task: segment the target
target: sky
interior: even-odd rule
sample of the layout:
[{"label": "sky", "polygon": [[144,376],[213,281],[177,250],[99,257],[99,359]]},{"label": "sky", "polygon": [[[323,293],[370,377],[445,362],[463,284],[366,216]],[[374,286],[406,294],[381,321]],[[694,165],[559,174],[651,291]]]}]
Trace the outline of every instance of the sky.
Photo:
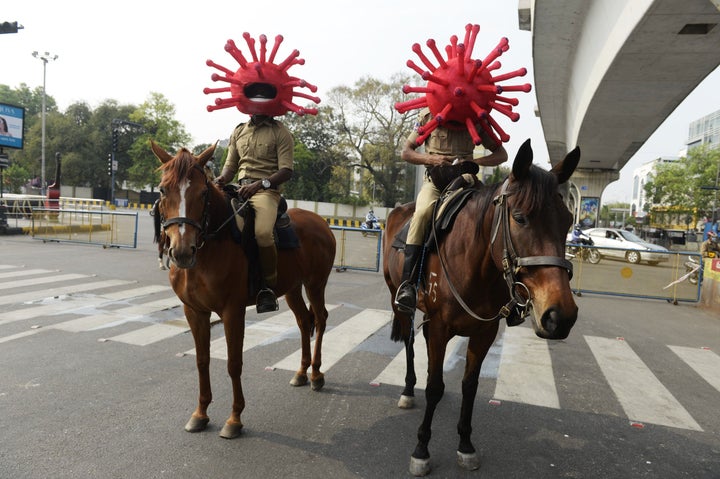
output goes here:
[{"label": "sky", "polygon": [[[284,37],[276,58],[284,59],[296,48],[306,64],[292,66],[287,72],[317,86],[321,104],[333,87],[352,86],[365,76],[387,81],[396,73],[415,75],[404,63],[410,59],[420,63],[410,47],[417,42],[432,59],[424,42],[433,37],[442,50],[453,34],[463,40],[466,23],[481,25],[473,56],[481,59],[505,36],[511,48],[500,57],[503,73],[525,66],[529,74],[514,83],[533,82],[531,33],[518,29],[517,0],[394,1],[390,0],[366,0],[362,2],[343,0],[236,2],[213,0],[184,4],[162,0],[129,0],[113,3],[78,0],[27,0],[5,3],[0,11],[0,21],[16,21],[25,27],[16,34],[0,34],[0,83],[17,89],[23,82],[32,89],[43,84],[43,61],[32,56],[33,51],[59,56],[46,65],[46,90],[62,111],[75,102],[84,102],[94,108],[109,98],[124,104],[141,105],[154,92],[161,93],[176,108],[176,118],[194,139],[188,147],[229,137],[234,126],[248,118],[233,107],[208,113],[206,108],[218,95],[205,95],[202,88],[225,86],[209,77],[218,71],[206,65],[208,58],[235,71],[239,66],[223,47],[232,38],[247,56],[249,51],[241,35],[246,32],[256,39],[264,33],[270,46],[278,33]],[[620,180],[605,188],[602,202],[630,201],[633,169],[660,156],[677,156],[687,140],[689,122],[720,109],[720,68],[707,77],[668,118],[621,171]],[[537,165],[548,167],[548,157],[540,120],[534,116],[535,91],[518,94],[520,120],[514,123],[500,114],[493,115],[512,138],[504,145],[512,159],[523,141],[530,137]]]}]

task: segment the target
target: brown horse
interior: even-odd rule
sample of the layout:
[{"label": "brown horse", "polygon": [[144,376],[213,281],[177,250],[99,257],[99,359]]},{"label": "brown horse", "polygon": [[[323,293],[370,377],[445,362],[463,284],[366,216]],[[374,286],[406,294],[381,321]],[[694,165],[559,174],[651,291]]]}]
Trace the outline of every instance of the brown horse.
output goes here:
[{"label": "brown horse", "polygon": [[[223,322],[228,353],[227,370],[232,382],[233,396],[232,411],[220,433],[223,438],[233,438],[239,435],[242,427],[241,416],[245,403],[241,382],[246,305],[254,304],[255,296],[249,292],[249,258],[242,246],[234,240],[230,224],[235,219],[224,194],[204,173],[203,167],[212,156],[215,146],[209,148],[196,157],[183,147],[174,157],[151,141],[152,151],[162,163],[161,196],[158,207],[171,263],[169,274],[170,283],[183,304],[185,315],[194,338],[199,378],[199,403],[185,427],[190,433],[204,430],[209,421],[207,410],[212,398],[209,373],[211,312],[216,312]],[[296,248],[278,250],[278,278],[276,294],[285,296],[287,304],[294,313],[301,333],[302,349],[301,365],[290,383],[296,386],[308,384],[307,368],[312,365],[311,380],[312,389],[319,390],[324,384],[324,374],[320,371],[322,339],[328,315],[324,294],[335,256],[335,238],[326,221],[314,213],[300,209],[289,209],[288,214],[299,244]],[[316,335],[315,349],[311,356],[310,339],[314,330]],[[302,296],[303,285],[310,304],[309,310]]]},{"label": "brown horse", "polygon": [[[448,341],[455,335],[469,337],[462,387],[462,404],[457,428],[460,438],[457,455],[460,466],[470,470],[479,468],[480,463],[471,439],[473,408],[481,365],[496,336],[500,320],[512,314],[523,317],[533,310],[533,326],[538,337],[549,339],[565,339],[577,318],[577,309],[569,283],[573,266],[564,258],[565,236],[572,223],[572,217],[559,194],[558,185],[567,181],[577,166],[581,153],[577,147],[549,172],[532,164],[532,150],[528,139],[519,150],[508,179],[500,184],[474,187],[455,218],[451,229],[443,234],[434,227],[434,245],[426,250],[420,282],[417,307],[425,314],[422,326],[427,346],[428,364],[425,415],[418,431],[418,443],[411,457],[410,472],[415,475],[426,475],[430,470],[428,444],[430,440],[433,414],[444,392],[443,363]],[[413,214],[414,203],[395,208],[388,216],[384,245],[384,276],[390,291],[394,314],[392,339],[405,341],[407,362],[406,385],[399,403],[399,407],[412,407],[415,382],[412,345],[413,316],[399,312],[394,303],[395,294],[401,279],[404,255],[394,242],[395,237]]]}]

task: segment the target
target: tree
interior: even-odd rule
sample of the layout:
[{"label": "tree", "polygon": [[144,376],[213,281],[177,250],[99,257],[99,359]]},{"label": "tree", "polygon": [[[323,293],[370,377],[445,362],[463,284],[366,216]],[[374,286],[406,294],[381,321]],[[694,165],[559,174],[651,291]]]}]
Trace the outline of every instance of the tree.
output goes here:
[{"label": "tree", "polygon": [[337,87],[330,91],[330,103],[336,112],[341,141],[340,145],[352,160],[346,167],[356,170],[359,179],[353,178],[353,188],[368,201],[368,191],[374,191],[384,206],[393,207],[396,203],[410,201],[414,196],[414,176],[415,168],[400,159],[400,152],[416,118],[416,112],[400,114],[394,107],[395,103],[406,100],[401,87],[409,82],[409,78],[401,75],[395,75],[388,84],[370,77],[357,81],[354,88]]},{"label": "tree", "polygon": [[347,159],[339,145],[337,120],[332,107],[324,106],[319,109],[317,116],[307,115],[302,117],[292,114],[287,114],[283,121],[292,133],[295,140],[294,165],[293,179],[284,185],[285,194],[294,199],[330,202],[336,201],[341,202],[348,196],[346,187],[338,191],[332,187],[334,180],[333,176],[336,167],[347,164]]},{"label": "tree", "polygon": [[127,170],[127,177],[128,183],[137,188],[142,189],[149,186],[153,190],[160,180],[160,174],[158,170],[159,163],[149,148],[149,142],[151,138],[162,147],[168,151],[176,151],[183,147],[188,147],[192,137],[185,131],[185,127],[175,119],[175,107],[160,93],[152,92],[147,100],[130,115],[130,121],[143,125],[145,132],[137,132],[133,135],[134,140],[128,151],[132,163]]},{"label": "tree", "polygon": [[686,157],[682,157],[676,162],[658,164],[651,180],[646,183],[645,188],[646,197],[645,210],[649,212],[654,207],[672,207],[680,211],[697,211],[712,218],[712,209],[716,201],[717,190],[720,168],[720,149],[701,146],[691,149]]}]

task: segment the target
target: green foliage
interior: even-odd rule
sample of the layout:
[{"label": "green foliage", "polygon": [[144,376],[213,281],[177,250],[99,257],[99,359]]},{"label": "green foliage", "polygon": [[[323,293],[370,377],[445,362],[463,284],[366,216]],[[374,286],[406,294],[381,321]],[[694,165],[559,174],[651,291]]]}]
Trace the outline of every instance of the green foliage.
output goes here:
[{"label": "green foliage", "polygon": [[[295,137],[294,177],[284,187],[285,195],[296,199],[364,205],[371,202],[388,206],[411,201],[414,197],[416,167],[401,160],[399,154],[416,118],[416,111],[400,115],[394,108],[394,103],[408,99],[402,92],[402,85],[409,83],[409,77],[397,76],[386,82],[371,78],[360,79],[352,88],[340,87],[331,90],[328,102],[322,106],[317,116],[288,114],[283,120]],[[172,153],[184,146],[197,154],[211,145],[189,145],[190,136],[175,118],[175,107],[160,93],[152,92],[141,105],[121,104],[109,98],[95,108],[82,101],[72,104],[62,113],[53,98],[47,95],[45,170],[47,183],[53,183],[55,170],[55,151],[62,154],[62,184],[109,190],[108,157],[111,153],[113,128],[118,130],[118,144],[113,156],[118,166],[115,174],[115,190],[126,184],[135,189],[154,189],[159,182],[158,162],[148,147],[150,138]],[[6,172],[13,189],[19,189],[42,172],[41,116],[43,91],[21,84],[17,89],[0,84],[0,101],[25,107],[25,149],[8,151],[11,168]],[[228,150],[218,146],[213,162],[216,175],[222,168]],[[139,124],[142,128],[125,125],[123,121]]]},{"label": "green foliage", "polygon": [[713,149],[703,146],[691,149],[687,156],[675,162],[659,164],[651,180],[645,184],[646,201],[645,210],[649,212],[653,207],[670,206],[683,211],[697,211],[707,216],[712,216],[712,207],[715,203],[717,190],[712,189],[718,186],[718,177],[720,170],[720,149]]},{"label": "green foliage", "polygon": [[410,168],[399,156],[404,142],[410,132],[417,115],[416,111],[400,114],[394,107],[395,103],[408,99],[402,92],[402,86],[410,81],[407,76],[396,76],[388,83],[369,77],[359,80],[353,88],[337,87],[331,90],[329,102],[336,114],[339,134],[339,145],[351,161],[345,165],[351,175],[354,168],[359,169],[358,176],[351,176],[348,191],[362,191],[359,198],[367,200],[375,189],[375,200],[384,206],[390,207],[408,201],[414,197],[414,168]]},{"label": "green foliage", "polygon": [[12,164],[3,171],[3,191],[6,193],[22,193],[21,187],[25,185],[29,177],[29,173],[23,166],[16,164]]}]

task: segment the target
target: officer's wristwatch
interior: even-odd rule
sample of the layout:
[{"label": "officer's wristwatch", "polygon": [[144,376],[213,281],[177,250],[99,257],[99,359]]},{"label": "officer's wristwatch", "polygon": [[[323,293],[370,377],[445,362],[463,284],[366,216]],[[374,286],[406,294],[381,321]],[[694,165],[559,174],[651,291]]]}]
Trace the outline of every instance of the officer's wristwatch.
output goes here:
[{"label": "officer's wristwatch", "polygon": [[271,183],[269,179],[266,178],[262,180],[261,184],[263,189],[267,190],[268,189],[271,187]]}]

